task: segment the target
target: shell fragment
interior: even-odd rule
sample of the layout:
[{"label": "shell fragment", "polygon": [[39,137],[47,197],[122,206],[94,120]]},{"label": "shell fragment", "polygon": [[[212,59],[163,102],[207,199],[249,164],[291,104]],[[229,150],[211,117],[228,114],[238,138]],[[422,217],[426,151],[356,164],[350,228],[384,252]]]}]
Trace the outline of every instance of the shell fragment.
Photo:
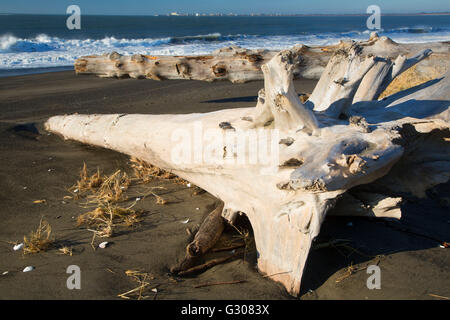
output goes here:
[{"label": "shell fragment", "polygon": [[17,251],[23,248],[24,244],[23,243],[19,243],[19,244],[14,245],[13,250],[16,251]]},{"label": "shell fragment", "polygon": [[99,247],[103,249],[106,248],[106,247],[108,243],[107,241],[101,243],[100,242]]},{"label": "shell fragment", "polygon": [[27,272],[31,271],[35,269],[33,266],[28,266],[24,268],[23,271],[23,272]]}]

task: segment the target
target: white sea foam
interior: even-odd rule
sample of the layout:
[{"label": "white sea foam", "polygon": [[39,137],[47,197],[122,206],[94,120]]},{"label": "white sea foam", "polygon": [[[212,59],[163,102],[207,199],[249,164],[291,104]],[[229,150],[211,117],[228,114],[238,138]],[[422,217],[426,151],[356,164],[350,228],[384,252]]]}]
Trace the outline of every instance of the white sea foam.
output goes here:
[{"label": "white sea foam", "polygon": [[[63,39],[43,34],[31,39],[22,39],[10,34],[0,36],[0,69],[40,68],[45,67],[68,66],[73,65],[75,59],[81,56],[116,51],[123,54],[131,54],[135,53],[157,55],[191,55],[208,54],[214,50],[225,46],[236,45],[251,49],[263,48],[277,50],[288,48],[300,43],[308,45],[327,45],[336,43],[340,40],[347,39],[361,40],[368,38],[368,31],[353,31],[344,33],[335,34],[329,33],[310,35],[306,34],[302,35],[267,36],[247,35],[222,35],[218,33],[180,37],[129,39],[119,39],[112,37],[108,37],[99,40],[89,39],[82,40],[78,39]],[[450,30],[434,30],[418,27],[414,29],[400,28],[385,31],[380,34],[389,36],[395,41],[404,43],[411,42],[450,41]]]}]

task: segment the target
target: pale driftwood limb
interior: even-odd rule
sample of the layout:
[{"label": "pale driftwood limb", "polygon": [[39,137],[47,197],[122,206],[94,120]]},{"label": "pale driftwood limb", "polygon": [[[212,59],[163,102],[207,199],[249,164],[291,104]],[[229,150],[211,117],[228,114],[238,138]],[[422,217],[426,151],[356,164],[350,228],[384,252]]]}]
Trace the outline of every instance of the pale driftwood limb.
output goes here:
[{"label": "pale driftwood limb", "polygon": [[378,59],[374,67],[365,75],[354,96],[352,103],[355,103],[361,101],[369,101],[378,99],[380,95],[396,77],[419,62],[428,57],[432,54],[432,50],[428,49],[425,49],[413,57],[408,59],[405,55],[399,55],[394,61],[391,59]]},{"label": "pale driftwood limb", "polygon": [[[390,57],[392,53],[397,51],[397,44],[389,40],[385,46],[385,51],[389,51],[389,55],[384,55],[378,56],[367,49],[366,43],[343,43],[340,49],[335,51],[317,85],[309,98],[309,102],[315,110],[325,112],[327,116],[336,118],[343,114],[348,114],[348,110],[354,103],[362,101],[371,101],[377,99],[378,97],[396,77],[409,68],[431,55],[432,49],[424,49],[413,57],[408,59],[405,55],[398,55],[395,59]],[[381,41],[377,35],[370,39],[374,43]]]},{"label": "pale driftwood limb", "polygon": [[329,213],[329,215],[338,216],[360,216],[382,218],[386,218],[401,219],[401,204],[403,200],[401,197],[389,197],[384,195],[373,193],[364,192],[352,193],[346,192],[338,201],[336,205]]},{"label": "pale driftwood limb", "polygon": [[[292,295],[299,294],[302,274],[312,241],[318,234],[326,214],[335,204],[336,198],[355,186],[374,182],[384,176],[388,179],[394,174],[394,181],[403,181],[402,185],[407,185],[408,175],[403,177],[390,171],[399,160],[413,167],[418,166],[422,169],[414,173],[420,188],[448,180],[450,173],[450,147],[444,138],[449,132],[449,75],[425,85],[393,95],[382,101],[365,101],[352,104],[356,85],[373,64],[371,57],[363,56],[357,61],[358,51],[355,45],[344,45],[338,47],[350,48],[347,55],[341,51],[341,59],[334,59],[336,66],[329,65],[330,71],[349,67],[350,83],[355,85],[340,92],[336,86],[329,101],[334,104],[336,96],[347,100],[333,111],[347,110],[350,116],[360,117],[358,121],[339,120],[336,116],[339,112],[313,112],[293,94],[292,74],[298,61],[290,58],[296,55],[289,50],[276,54],[264,68],[265,90],[261,92],[257,107],[225,110],[203,114],[163,115],[73,115],[52,117],[46,123],[47,130],[60,134],[65,138],[116,150],[133,156],[172,172],[202,188],[223,201],[225,209],[221,213],[232,221],[237,212],[246,213],[252,226],[258,255],[258,269],[272,279],[281,282]],[[226,132],[237,138],[250,127],[265,133],[276,132],[275,147],[259,162],[248,161],[257,154],[259,149],[247,148],[243,151],[244,162],[238,162],[236,140],[229,143],[222,139]],[[195,148],[185,162],[172,156],[180,141],[167,139],[181,129],[181,137],[187,137],[218,151],[214,162],[208,162],[204,157],[196,158],[202,152]],[[391,53],[389,41],[381,39],[359,44],[365,53],[374,50]],[[195,127],[199,125],[214,138],[206,141],[195,135]],[[426,146],[413,141],[418,135],[427,141]],[[430,171],[434,172],[431,180],[425,179]],[[322,86],[323,96],[327,96],[327,88]],[[183,140],[181,145],[190,144],[192,140]],[[385,204],[378,209],[387,211]],[[436,172],[442,172],[438,180]],[[321,78],[319,83],[328,81]],[[326,111],[331,106],[323,106]]]}]

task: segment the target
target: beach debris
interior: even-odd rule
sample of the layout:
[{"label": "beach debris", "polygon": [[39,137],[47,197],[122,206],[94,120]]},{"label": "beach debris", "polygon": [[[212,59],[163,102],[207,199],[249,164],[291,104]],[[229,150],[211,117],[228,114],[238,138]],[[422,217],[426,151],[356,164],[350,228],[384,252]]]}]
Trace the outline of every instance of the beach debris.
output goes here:
[{"label": "beach debris", "polygon": [[74,199],[87,198],[88,203],[93,203],[118,202],[127,200],[124,193],[128,188],[131,183],[131,180],[126,173],[119,169],[109,176],[107,175],[102,176],[99,169],[93,174],[89,175],[86,163],[84,163],[80,173],[80,179],[73,186],[68,189]]},{"label": "beach debris", "polygon": [[235,284],[244,283],[248,281],[246,280],[236,280],[234,281],[226,281],[218,282],[208,283],[204,283],[196,285],[194,285],[194,288],[198,288],[210,286],[223,285]]},{"label": "beach debris", "polygon": [[4,271],[2,274],[2,276],[6,275],[10,272],[8,271]]},{"label": "beach debris", "polygon": [[139,210],[134,210],[129,207],[125,208],[116,205],[107,204],[100,206],[93,210],[78,216],[77,221],[78,226],[86,225],[89,226],[96,226],[99,236],[103,237],[112,235],[113,228],[120,225],[123,226],[131,227],[141,222],[145,211]]},{"label": "beach debris", "polygon": [[[132,280],[139,283],[139,286],[133,289],[123,293],[117,295],[120,297],[124,299],[131,299],[130,295],[132,294],[136,295],[137,293],[137,299],[139,300],[147,298],[147,296],[143,296],[145,288],[149,286],[150,284],[149,280],[154,280],[154,276],[150,273],[144,272],[137,270],[126,270],[125,273],[127,276],[132,278]],[[151,291],[157,293],[157,291],[155,292],[156,288],[153,288]]]},{"label": "beach debris", "polygon": [[242,253],[238,252],[224,257],[213,259],[205,263],[191,267],[177,273],[178,276],[186,276],[200,273],[217,265],[227,262],[232,259],[237,257]]},{"label": "beach debris", "polygon": [[180,222],[180,223],[185,224],[187,224],[188,223],[190,219],[188,217],[188,219],[181,221]]},{"label": "beach debris", "polygon": [[44,199],[40,200],[36,200],[32,202],[35,204],[44,204],[48,202]]},{"label": "beach debris", "polygon": [[241,244],[237,244],[225,247],[216,248],[212,248],[211,251],[214,252],[231,251],[232,254],[235,253],[235,249],[238,249],[246,246],[246,244],[244,243],[239,243]]},{"label": "beach debris", "polygon": [[26,185],[24,188],[23,186],[23,190],[26,190],[27,189]]},{"label": "beach debris", "polygon": [[157,288],[155,288],[151,289],[152,292],[157,293],[158,292]]},{"label": "beach debris", "polygon": [[186,185],[189,189],[191,187],[191,183],[187,183]]},{"label": "beach debris", "polygon": [[137,180],[142,183],[147,183],[155,179],[162,180],[169,180],[178,184],[185,184],[186,182],[185,180],[168,171],[162,169],[146,162],[135,157],[131,157],[130,160],[131,166],[134,172],[134,175]]},{"label": "beach debris", "polygon": [[103,242],[101,242],[98,246],[98,247],[103,249],[107,247],[105,246],[107,246],[109,242],[105,241]]},{"label": "beach debris", "polygon": [[156,201],[157,204],[164,205],[168,203],[168,201],[159,195],[155,194],[157,193],[151,192],[149,193],[151,194],[155,197]]},{"label": "beach debris", "polygon": [[21,243],[14,245],[13,250],[16,251],[17,251],[23,248],[24,247],[24,243]]},{"label": "beach debris", "polygon": [[193,193],[193,195],[199,195],[205,193],[206,193],[206,191],[199,187],[195,187],[195,189]]},{"label": "beach debris", "polygon": [[59,253],[57,254],[60,254],[72,256],[73,254],[73,249],[66,246],[63,247],[58,249]]},{"label": "beach debris", "polygon": [[[152,115],[148,114],[71,115],[55,116],[46,121],[45,129],[66,138],[140,157],[157,166],[170,170],[191,181],[224,202],[220,215],[232,223],[241,214],[245,214],[253,227],[258,254],[258,266],[260,273],[271,274],[292,270],[289,274],[271,276],[272,280],[281,282],[292,295],[300,293],[301,278],[313,240],[317,237],[327,212],[334,207],[337,199],[359,185],[376,184],[378,190],[386,190],[386,194],[412,194],[418,197],[424,196],[427,189],[448,180],[448,163],[450,148],[443,142],[450,126],[448,121],[450,72],[444,71],[439,78],[421,86],[378,100],[379,96],[397,76],[424,59],[424,63],[436,59],[427,44],[416,46],[398,44],[388,38],[374,35],[367,41],[343,41],[331,48],[329,59],[325,69],[319,68],[320,79],[304,105],[299,99],[293,81],[295,70],[311,70],[311,48],[299,46],[273,54],[269,61],[263,57],[247,56],[247,60],[258,61],[258,76],[264,76],[264,89],[259,91],[255,108],[235,108],[203,114]],[[225,143],[222,138],[204,142],[220,152],[213,163],[200,156],[201,161],[188,161],[181,164],[170,155],[177,142],[159,138],[171,135],[176,130],[191,130],[195,121],[202,121],[204,126],[223,133],[218,124],[229,121],[236,130],[226,130],[234,138],[249,130],[276,130],[281,134],[276,140],[277,147],[280,137],[291,137],[296,142],[267,152],[266,163],[247,161],[227,161],[241,159],[258,159],[258,148],[237,148],[235,143]],[[161,66],[180,77],[199,79],[198,69],[209,79],[230,79],[230,74],[249,76],[245,68],[229,67],[224,57],[240,60],[234,53],[246,55],[247,51],[232,49],[216,52],[222,59],[210,64],[216,58],[166,57],[177,63]],[[162,78],[166,76],[144,68],[159,61],[143,59],[145,67],[136,69],[137,62],[123,56],[115,56],[114,61],[107,56],[85,58],[83,72],[100,74],[110,76],[130,74],[128,68],[134,68],[130,76],[139,77]],[[350,125],[348,119],[354,116],[364,118],[371,130],[362,130],[361,126]],[[211,234],[209,244],[221,230],[213,228],[206,233],[200,229],[194,239],[203,234]],[[298,159],[294,167],[279,168],[290,159]],[[433,47],[447,52],[448,44],[442,43]],[[194,250],[194,254],[187,255],[188,261],[203,250]],[[391,212],[385,210],[387,215],[394,214],[397,218],[399,211]],[[251,117],[253,121],[243,121],[242,117]],[[200,247],[188,246],[188,252]],[[419,50],[416,55],[411,50]]]},{"label": "beach debris", "polygon": [[24,272],[29,272],[35,269],[36,268],[32,266],[28,266],[24,268],[23,271]]},{"label": "beach debris", "polygon": [[446,241],[442,242],[441,243],[439,246],[441,248],[448,248],[450,247],[450,243],[448,242],[444,242]]},{"label": "beach debris", "polygon": [[170,269],[172,273],[176,274],[186,270],[194,266],[200,256],[204,254],[213,247],[220,237],[224,229],[224,221],[221,214],[224,206],[224,202],[220,202],[212,212],[208,214],[208,215],[202,223],[192,242],[187,245],[185,255],[181,262]]},{"label": "beach debris", "polygon": [[429,293],[428,295],[435,298],[446,300],[450,300],[450,297],[440,295]]},{"label": "beach debris", "polygon": [[52,236],[52,230],[50,224],[46,221],[41,218],[39,225],[36,231],[32,231],[28,237],[24,235],[24,239],[23,254],[29,254],[38,253],[43,251],[47,251],[49,247],[53,244],[54,240]]}]

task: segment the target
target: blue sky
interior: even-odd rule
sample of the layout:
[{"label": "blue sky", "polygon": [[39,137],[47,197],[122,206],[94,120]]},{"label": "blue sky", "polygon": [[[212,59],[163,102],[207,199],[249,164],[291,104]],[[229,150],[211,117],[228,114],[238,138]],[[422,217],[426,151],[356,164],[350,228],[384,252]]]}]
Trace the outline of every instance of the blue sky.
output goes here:
[{"label": "blue sky", "polygon": [[439,12],[450,11],[450,0],[382,0],[378,1],[372,0],[367,1],[343,0],[239,0],[128,0],[74,0],[70,1],[62,0],[0,0],[0,12],[5,13],[65,14],[68,6],[72,4],[79,5],[83,14],[99,14],[112,15],[116,14],[131,15],[145,15],[164,14],[176,11],[182,13],[236,13],[240,14],[255,13],[275,13],[288,14],[295,13],[306,14],[317,13],[321,14],[340,13],[364,13],[368,6],[374,4],[379,5],[383,13],[406,13],[429,12]]}]

